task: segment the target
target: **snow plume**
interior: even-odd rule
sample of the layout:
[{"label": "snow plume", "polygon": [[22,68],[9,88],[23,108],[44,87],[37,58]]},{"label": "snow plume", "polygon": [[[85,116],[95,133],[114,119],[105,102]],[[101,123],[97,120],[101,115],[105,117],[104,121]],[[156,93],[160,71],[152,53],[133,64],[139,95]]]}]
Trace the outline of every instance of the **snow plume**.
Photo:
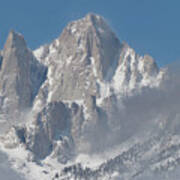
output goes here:
[{"label": "snow plume", "polygon": [[0,151],[0,179],[9,180],[25,180],[25,178],[21,175],[15,172],[12,168],[9,162],[7,162],[7,158],[8,158],[4,153]]},{"label": "snow plume", "polygon": [[[101,147],[101,151],[98,155],[98,161],[102,159],[104,161],[101,165],[93,164],[96,166],[94,172],[90,164],[88,161],[86,156],[85,161],[82,157],[79,157],[81,163],[64,169],[65,175],[70,174],[70,177],[81,177],[85,179],[87,174],[89,179],[94,179],[98,177],[97,179],[110,179],[145,180],[143,179],[151,180],[155,179],[162,180],[175,180],[179,179],[179,153],[179,142],[179,138],[180,122],[179,124],[180,116],[179,108],[180,106],[180,81],[178,77],[180,74],[178,70],[180,67],[177,63],[174,69],[174,66],[168,67],[168,76],[160,88],[156,89],[147,88],[143,89],[141,94],[136,94],[135,96],[125,97],[120,100],[112,100],[111,103],[113,102],[121,105],[113,111],[112,103],[108,108],[111,113],[111,119],[108,118],[107,124],[111,127],[111,132],[105,125],[104,127],[108,129],[98,129],[102,141],[104,139],[109,146],[104,147],[104,152]],[[85,163],[91,169],[82,169]],[[95,144],[98,144],[98,137],[96,136]],[[90,161],[92,163],[93,159],[92,157]],[[90,154],[93,158],[95,155]],[[75,172],[74,175],[71,169]]]},{"label": "snow plume", "polygon": [[116,98],[109,100],[107,107],[103,107],[109,111],[107,115],[103,117],[103,129],[102,127],[98,129],[98,133],[101,141],[105,141],[105,146],[109,147],[114,148],[113,146],[121,143],[137,135],[139,137],[144,137],[145,134],[149,136],[149,134],[160,133],[164,132],[169,133],[177,133],[180,129],[180,110],[179,112],[180,104],[180,71],[179,73],[180,65],[178,64],[168,67],[168,74],[166,78],[162,84],[160,88],[147,88],[142,89],[141,93],[136,93],[136,95],[123,97],[118,100]]},{"label": "snow plume", "polygon": [[0,114],[0,135],[4,135],[4,133],[7,133],[12,127],[17,126],[24,126],[28,121],[32,120],[33,116],[31,108],[27,108],[22,111],[17,113],[17,114],[13,116],[9,114],[10,115],[6,114]]}]

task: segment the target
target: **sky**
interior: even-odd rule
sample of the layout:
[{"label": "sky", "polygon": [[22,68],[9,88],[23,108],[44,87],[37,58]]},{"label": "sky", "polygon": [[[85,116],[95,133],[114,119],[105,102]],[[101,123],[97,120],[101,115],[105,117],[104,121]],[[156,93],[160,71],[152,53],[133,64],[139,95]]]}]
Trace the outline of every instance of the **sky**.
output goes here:
[{"label": "sky", "polygon": [[35,49],[44,44],[49,43],[54,39],[59,36],[63,29],[70,21],[78,19],[84,16],[89,12],[94,12],[104,17],[117,35],[121,41],[127,42],[139,55],[149,54],[154,58],[159,66],[166,66],[172,62],[180,60],[180,24],[179,20],[180,16],[180,0],[30,0],[32,1],[24,0],[1,0],[0,11],[0,49],[2,49],[9,31],[13,29],[23,34],[28,45],[31,49]]}]

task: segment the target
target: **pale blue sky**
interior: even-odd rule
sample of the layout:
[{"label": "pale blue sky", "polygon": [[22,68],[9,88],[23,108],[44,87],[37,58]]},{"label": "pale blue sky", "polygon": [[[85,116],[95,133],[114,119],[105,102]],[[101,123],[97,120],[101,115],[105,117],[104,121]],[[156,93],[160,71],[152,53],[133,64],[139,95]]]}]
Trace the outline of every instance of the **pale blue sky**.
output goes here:
[{"label": "pale blue sky", "polygon": [[89,12],[94,12],[105,17],[120,39],[120,40],[125,41],[141,55],[148,53],[156,59],[157,63],[161,66],[171,63],[173,61],[180,59],[180,21],[179,23],[180,15],[180,0],[29,0],[1,0],[0,9],[0,47],[2,48],[8,33],[11,28],[23,34],[30,48],[34,49],[43,44],[50,42],[59,35],[68,22],[82,17]]}]

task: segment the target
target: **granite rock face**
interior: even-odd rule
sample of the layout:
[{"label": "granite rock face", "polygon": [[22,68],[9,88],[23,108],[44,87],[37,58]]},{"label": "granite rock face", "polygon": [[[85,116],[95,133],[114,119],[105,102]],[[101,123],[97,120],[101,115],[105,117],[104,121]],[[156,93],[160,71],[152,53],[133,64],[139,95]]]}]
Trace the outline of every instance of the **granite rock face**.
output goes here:
[{"label": "granite rock face", "polygon": [[[52,103],[49,103],[41,112],[37,114],[33,123],[26,131],[25,133],[27,148],[32,151],[37,158],[43,158],[50,154],[53,150],[55,141],[59,141],[63,139],[63,136],[69,136],[70,126],[70,119],[71,113],[69,109],[64,103],[60,102],[56,102]],[[34,127],[31,126],[33,125]]]},{"label": "granite rock face", "polygon": [[13,117],[18,117],[18,113],[26,110],[27,109],[31,108],[34,99],[37,94],[40,87],[46,77],[46,68],[37,61],[31,51],[27,47],[23,36],[13,31],[11,31],[5,44],[3,51],[3,59],[1,67],[0,76],[0,110],[2,114],[7,114]]},{"label": "granite rock face", "polygon": [[[49,69],[48,76],[48,89],[50,93],[49,100],[52,101],[59,99],[60,100],[73,100],[82,99],[86,93],[92,95],[100,96],[97,84],[95,79],[106,80],[111,80],[114,70],[118,63],[118,59],[120,47],[121,46],[119,41],[115,35],[110,29],[102,17],[90,14],[84,18],[80,20],[68,24],[66,28],[62,32],[61,36],[48,46],[41,47],[40,49],[35,51],[36,57],[43,63],[48,64]],[[65,83],[68,81],[70,83]]]}]

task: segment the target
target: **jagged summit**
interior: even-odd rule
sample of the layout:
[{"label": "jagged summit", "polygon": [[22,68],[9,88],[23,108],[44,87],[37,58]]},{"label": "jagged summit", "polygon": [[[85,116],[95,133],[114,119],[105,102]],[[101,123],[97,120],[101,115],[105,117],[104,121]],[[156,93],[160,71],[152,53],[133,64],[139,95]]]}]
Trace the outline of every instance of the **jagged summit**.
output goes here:
[{"label": "jagged summit", "polygon": [[[34,52],[35,55],[39,61],[50,67],[49,68],[49,79],[54,79],[50,82],[53,93],[52,94],[52,99],[60,98],[71,99],[82,99],[83,95],[84,97],[86,89],[91,92],[85,94],[95,95],[99,94],[97,85],[95,80],[106,81],[110,81],[115,72],[116,66],[117,68],[121,48],[121,44],[116,36],[101,17],[92,14],[88,14],[87,16],[79,20],[71,22],[63,31],[59,38],[58,38],[49,45],[47,46],[43,46],[39,49]],[[72,83],[68,84],[62,82],[67,80]],[[59,89],[60,85],[62,87],[60,91]],[[72,92],[73,87],[74,91]]]},{"label": "jagged summit", "polygon": [[[93,13],[87,13],[85,16],[77,20],[75,20],[72,22],[83,21],[85,23],[86,22],[87,23],[91,23],[91,25],[95,25],[96,23],[101,21],[105,21],[103,17],[97,14]],[[71,21],[70,23],[72,23]]]},{"label": "jagged summit", "polygon": [[[79,51],[83,49],[83,48],[87,50],[89,54],[92,50],[93,47],[96,46],[102,49],[102,48],[107,48],[108,44],[111,44],[108,46],[112,46],[112,50],[114,54],[116,53],[114,49],[121,45],[118,39],[106,22],[104,18],[98,15],[91,13],[89,13],[84,17],[78,20],[69,23],[64,29],[61,35],[54,41],[51,44],[43,46],[38,49],[34,51],[37,58],[41,60],[43,59],[42,63],[48,63],[48,57],[49,55],[58,51],[60,52],[62,48],[62,42],[65,41],[65,44],[70,44],[67,46],[65,45],[63,49],[68,48],[70,54],[72,50],[75,52],[75,50],[68,46],[76,46],[77,51]],[[103,53],[100,53],[100,57],[101,55]],[[106,53],[106,49],[104,50]],[[104,61],[106,60],[105,58]]]},{"label": "jagged summit", "polygon": [[85,26],[85,24],[90,25],[92,26],[93,24],[93,26],[97,25],[101,25],[104,24],[102,23],[107,24],[106,20],[104,19],[105,18],[99,15],[94,13],[89,13],[87,14],[83,17],[79,19],[73,21],[67,24],[76,23],[77,23],[81,21],[82,24],[83,22]]},{"label": "jagged summit", "polygon": [[[50,44],[41,47],[33,52],[34,54],[39,61],[49,67],[48,80],[50,94],[49,98],[50,101],[60,99],[72,100],[73,99],[82,99],[87,95],[86,94],[102,98],[108,97],[110,94],[133,90],[134,89],[149,85],[153,86],[159,83],[159,81],[155,81],[159,71],[153,59],[148,56],[142,57],[136,54],[136,52],[125,43],[121,43],[115,34],[111,29],[103,17],[91,13],[78,20],[76,20],[68,24],[64,29],[61,35]],[[68,79],[69,84],[65,83]]]},{"label": "jagged summit", "polygon": [[[3,56],[0,60],[2,60],[0,75],[0,114],[6,114],[11,117],[8,119],[16,119],[19,114],[19,110],[29,108],[32,104],[33,99],[37,92],[43,80],[43,75],[45,72],[45,67],[38,62],[31,51],[27,46],[23,36],[20,34],[12,30],[9,34],[3,50]],[[13,112],[13,116],[12,115]]]},{"label": "jagged summit", "polygon": [[13,30],[12,29],[9,33],[7,40],[5,44],[4,49],[16,47],[26,47],[26,43],[24,39],[23,35],[20,35],[22,34],[16,32]]},{"label": "jagged summit", "polygon": [[86,14],[84,18],[88,20],[93,21],[94,19],[98,20],[102,19],[100,20],[105,19],[103,17],[95,13],[91,12],[87,14]]},{"label": "jagged summit", "polygon": [[80,23],[85,26],[94,26],[96,28],[104,28],[102,27],[110,29],[105,19],[101,16],[97,14],[93,13],[89,13],[87,14],[82,18],[78,20],[76,20],[72,22],[71,22],[68,24],[73,24]]}]

